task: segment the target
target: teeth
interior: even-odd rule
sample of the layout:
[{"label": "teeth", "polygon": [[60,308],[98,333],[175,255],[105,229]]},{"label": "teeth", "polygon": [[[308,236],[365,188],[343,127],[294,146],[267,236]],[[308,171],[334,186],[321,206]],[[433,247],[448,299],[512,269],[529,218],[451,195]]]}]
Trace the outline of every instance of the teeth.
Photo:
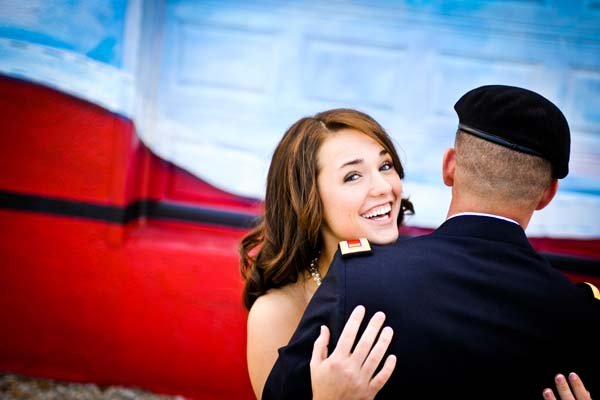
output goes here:
[{"label": "teeth", "polygon": [[386,205],[378,207],[375,208],[366,213],[361,215],[362,217],[369,218],[373,218],[373,217],[385,214],[391,211],[391,206],[390,204],[386,204]]}]

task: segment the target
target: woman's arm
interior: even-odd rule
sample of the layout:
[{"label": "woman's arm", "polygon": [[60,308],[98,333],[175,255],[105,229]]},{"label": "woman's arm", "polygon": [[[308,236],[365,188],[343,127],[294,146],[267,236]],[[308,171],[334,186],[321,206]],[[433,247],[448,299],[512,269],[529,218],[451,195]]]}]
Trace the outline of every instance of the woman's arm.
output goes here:
[{"label": "woman's arm", "polygon": [[265,383],[278,357],[278,349],[288,343],[300,318],[297,308],[288,297],[277,291],[273,291],[259,297],[253,305],[248,315],[247,328],[247,359],[249,375],[253,391],[257,398],[261,398]]},{"label": "woman's arm", "polygon": [[[335,349],[328,358],[329,329],[322,325],[320,335],[314,345],[312,358],[310,364],[313,400],[353,399],[373,399],[390,377],[396,365],[396,357],[392,355],[388,356],[381,370],[374,376],[375,371],[382,360],[393,336],[393,330],[389,327],[382,328],[386,316],[381,312],[376,313],[371,319],[353,352],[351,351],[361,323],[365,314],[365,309],[362,305],[354,309],[345,326]],[[381,334],[375,344],[375,340],[381,330]]]}]

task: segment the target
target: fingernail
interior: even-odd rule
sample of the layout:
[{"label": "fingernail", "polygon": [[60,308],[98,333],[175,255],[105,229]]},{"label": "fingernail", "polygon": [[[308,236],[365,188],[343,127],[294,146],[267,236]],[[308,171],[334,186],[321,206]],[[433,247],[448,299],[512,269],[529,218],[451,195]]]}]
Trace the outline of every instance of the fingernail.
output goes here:
[{"label": "fingernail", "polygon": [[557,374],[555,378],[555,382],[558,384],[561,384],[566,383],[565,377],[561,374]]},{"label": "fingernail", "polygon": [[323,333],[325,329],[325,325],[321,325],[320,330],[321,333]]},{"label": "fingernail", "polygon": [[543,397],[548,399],[551,398],[552,392],[550,389],[545,389],[543,392]]},{"label": "fingernail", "polygon": [[569,375],[569,380],[574,381],[576,381],[578,379],[578,375],[576,373],[572,372]]},{"label": "fingernail", "polygon": [[392,328],[388,326],[387,326],[383,328],[385,329],[383,330],[387,330],[385,331],[389,332],[390,335],[393,335],[394,332]]}]

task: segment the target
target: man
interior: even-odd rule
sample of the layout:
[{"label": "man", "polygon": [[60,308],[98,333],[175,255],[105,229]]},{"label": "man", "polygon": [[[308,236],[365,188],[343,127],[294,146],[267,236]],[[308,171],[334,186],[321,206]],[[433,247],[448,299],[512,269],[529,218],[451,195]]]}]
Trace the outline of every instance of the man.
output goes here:
[{"label": "man", "polygon": [[443,180],[452,190],[452,198],[446,222],[432,234],[386,246],[373,246],[372,253],[337,254],[321,287],[315,295],[289,345],[280,350],[280,356],[267,382],[263,398],[311,398],[309,363],[314,342],[322,324],[330,326],[332,339],[329,349],[333,350],[350,313],[357,304],[365,305],[368,314],[379,310],[387,314],[386,322],[396,333],[388,351],[399,359],[392,376],[377,398],[438,398],[485,399],[540,398],[542,389],[553,386],[553,378],[559,372],[577,371],[592,394],[600,393],[600,320],[593,297],[579,290],[533,250],[524,233],[533,213],[549,204],[556,193],[559,180],[567,175],[570,147],[570,136],[567,121],[557,107],[539,94],[520,88],[496,85],[477,88],[464,95],[455,105],[459,126],[454,147],[445,152],[443,162]]}]

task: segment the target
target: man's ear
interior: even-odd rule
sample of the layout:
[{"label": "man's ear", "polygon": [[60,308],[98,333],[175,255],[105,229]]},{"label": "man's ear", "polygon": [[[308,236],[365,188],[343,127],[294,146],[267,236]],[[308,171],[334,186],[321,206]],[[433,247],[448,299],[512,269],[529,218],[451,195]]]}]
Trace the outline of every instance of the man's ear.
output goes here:
[{"label": "man's ear", "polygon": [[549,204],[556,194],[558,189],[559,184],[557,179],[552,179],[551,183],[548,186],[545,190],[542,196],[535,209],[536,210],[540,210],[544,208]]},{"label": "man's ear", "polygon": [[454,186],[454,180],[456,160],[456,152],[454,148],[448,148],[445,152],[443,158],[443,165],[442,170],[443,180],[445,184],[450,187]]}]

